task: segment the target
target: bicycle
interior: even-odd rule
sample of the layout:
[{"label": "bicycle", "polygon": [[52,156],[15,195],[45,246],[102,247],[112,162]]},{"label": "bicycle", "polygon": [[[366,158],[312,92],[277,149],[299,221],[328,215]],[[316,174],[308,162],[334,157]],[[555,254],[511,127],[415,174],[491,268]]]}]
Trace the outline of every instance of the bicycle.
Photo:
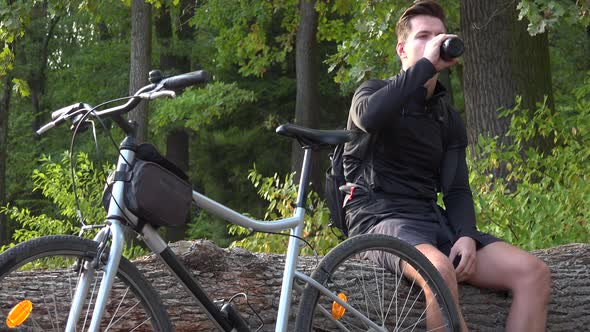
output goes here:
[{"label": "bicycle", "polygon": [[[206,82],[208,76],[204,70],[163,79],[157,72],[150,73],[150,84],[140,89],[123,104],[98,111],[106,102],[96,107],[81,103],[66,107],[52,113],[52,120],[37,131],[38,135],[67,121],[71,122],[75,137],[77,129],[88,125],[90,117],[100,120],[109,117],[126,135],[120,145],[118,159],[109,188],[108,215],[103,225],[83,226],[80,236],[64,235],[45,236],[19,244],[0,254],[0,319],[16,331],[52,330],[81,331],[85,330],[172,331],[173,327],[159,296],[134,264],[121,255],[125,242],[124,232],[132,229],[193,297],[220,331],[250,331],[250,327],[229,300],[219,304],[211,299],[158,233],[156,228],[166,223],[150,217],[138,217],[131,209],[129,194],[133,179],[141,179],[139,164],[155,162],[140,159],[140,145],[136,142],[135,123],[123,119],[122,115],[132,110],[142,100],[151,100],[162,97],[175,97],[175,90]],[[251,219],[189,188],[189,202],[227,221],[255,231],[270,232],[290,231],[275,330],[287,331],[293,289],[303,292],[295,325],[295,331],[330,330],[357,331],[401,331],[424,327],[427,309],[419,300],[423,291],[414,281],[404,280],[403,271],[383,268],[379,263],[365,259],[377,250],[399,258],[418,271],[436,297],[438,306],[444,318],[444,325],[436,328],[452,331],[459,330],[458,315],[450,294],[441,277],[428,260],[413,247],[395,238],[382,235],[365,235],[349,238],[330,251],[321,261],[311,276],[297,270],[299,250],[304,241],[302,234],[305,211],[305,201],[312,150],[349,141],[354,133],[343,130],[316,130],[285,123],[276,129],[278,133],[298,140],[305,149],[294,216],[270,222]],[[169,173],[175,169],[156,153],[156,165]],[[82,233],[91,229],[99,229],[93,240],[83,238]],[[153,188],[141,191],[141,195],[154,194]],[[306,283],[305,290],[298,283]],[[24,282],[33,278],[33,284]],[[169,203],[176,205],[176,198]]]}]

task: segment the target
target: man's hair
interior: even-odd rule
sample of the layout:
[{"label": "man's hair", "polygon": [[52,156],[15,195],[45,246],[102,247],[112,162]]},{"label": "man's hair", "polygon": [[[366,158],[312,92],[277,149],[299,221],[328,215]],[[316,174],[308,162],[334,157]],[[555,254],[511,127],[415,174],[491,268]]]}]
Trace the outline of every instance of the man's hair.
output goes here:
[{"label": "man's hair", "polygon": [[421,15],[431,16],[440,19],[446,28],[445,15],[443,10],[441,6],[433,0],[418,0],[402,14],[396,25],[396,33],[399,41],[404,42],[408,36],[411,30],[411,19],[416,16]]}]

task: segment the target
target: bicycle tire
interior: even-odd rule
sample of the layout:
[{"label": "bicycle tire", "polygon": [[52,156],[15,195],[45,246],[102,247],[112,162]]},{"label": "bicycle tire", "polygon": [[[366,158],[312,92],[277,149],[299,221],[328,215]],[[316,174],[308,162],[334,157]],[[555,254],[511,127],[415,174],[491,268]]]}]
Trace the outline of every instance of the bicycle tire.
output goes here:
[{"label": "bicycle tire", "polygon": [[[358,260],[358,257],[377,250],[395,255],[416,269],[427,282],[439,305],[443,317],[444,327],[447,331],[460,331],[460,323],[458,314],[449,290],[441,276],[427,258],[416,249],[402,240],[382,234],[366,234],[349,238],[330,251],[322,260],[311,276],[315,280],[334,293],[342,292],[348,297],[347,302],[379,326],[385,326],[387,331],[422,330],[425,326],[425,308],[410,308],[405,311],[405,304],[420,305],[420,301],[415,301],[422,295],[422,289],[401,276],[404,271],[390,271],[369,260]],[[331,313],[333,303],[316,288],[308,284],[303,292],[296,321],[296,331],[334,331],[340,329],[335,321],[344,326],[343,330],[356,331],[373,331],[364,322],[347,312],[340,318],[324,317],[315,307],[322,307]],[[402,283],[421,290],[417,294],[412,289],[403,295],[403,287],[397,287]],[[373,276],[375,280],[363,286],[358,285]],[[398,294],[403,301],[393,299]],[[404,307],[400,310],[398,304],[403,302]],[[416,322],[405,321],[416,318]],[[395,306],[395,314],[390,312]],[[424,311],[419,315],[419,309]],[[342,281],[341,276],[346,276]],[[375,294],[376,299],[372,299]]]},{"label": "bicycle tire", "polygon": [[[79,260],[92,261],[97,255],[98,242],[74,236],[58,235],[41,237],[21,243],[0,254],[0,331],[7,327],[7,315],[16,304],[23,300],[31,300],[33,310],[23,324],[16,327],[12,331],[50,331],[64,329],[70,306],[71,295],[77,283],[77,270],[73,268]],[[100,327],[100,331],[172,331],[172,325],[158,295],[138,269],[122,256],[115,280]],[[98,290],[97,283],[93,282],[81,316],[89,316],[92,312],[92,300]],[[90,326],[90,319],[80,318],[76,331],[82,331]],[[102,271],[97,271],[94,281],[99,281]]]}]

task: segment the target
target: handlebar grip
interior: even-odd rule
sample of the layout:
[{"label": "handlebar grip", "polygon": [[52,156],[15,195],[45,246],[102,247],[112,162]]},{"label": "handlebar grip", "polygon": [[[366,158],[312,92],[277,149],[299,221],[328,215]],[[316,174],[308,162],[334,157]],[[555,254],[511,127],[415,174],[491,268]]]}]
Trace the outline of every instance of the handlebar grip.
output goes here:
[{"label": "handlebar grip", "polygon": [[209,74],[203,70],[192,72],[171,77],[164,79],[161,83],[165,89],[175,90],[198,84],[206,83],[209,78]]},{"label": "handlebar grip", "polygon": [[55,127],[56,125],[57,124],[53,121],[46,124],[36,131],[36,134],[40,136],[41,135],[50,129]]}]

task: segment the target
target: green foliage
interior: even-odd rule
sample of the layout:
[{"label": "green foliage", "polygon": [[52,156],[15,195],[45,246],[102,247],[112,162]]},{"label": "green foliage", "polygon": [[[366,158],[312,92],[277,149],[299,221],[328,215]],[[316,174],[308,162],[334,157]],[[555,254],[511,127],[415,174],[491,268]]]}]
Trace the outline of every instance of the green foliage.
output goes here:
[{"label": "green foliage", "polygon": [[[35,190],[39,191],[46,197],[53,201],[57,207],[57,213],[52,213],[33,215],[29,209],[12,206],[1,207],[0,212],[7,215],[19,225],[12,237],[14,242],[7,246],[0,248],[0,252],[16,244],[42,236],[63,234],[78,235],[81,229],[76,206],[71,179],[69,152],[64,152],[60,161],[54,161],[48,156],[42,156],[40,169],[35,170],[32,177],[35,185]],[[75,173],[76,187],[80,209],[84,218],[84,223],[88,225],[98,225],[104,223],[106,212],[102,205],[102,195],[107,173],[114,167],[106,165],[97,168],[85,153],[79,153],[76,157],[76,169]],[[124,255],[131,258],[144,255],[149,251],[137,245],[128,245],[124,250]],[[91,231],[87,236],[95,235]]]},{"label": "green foliage", "polygon": [[4,77],[7,73],[13,69],[14,54],[9,47],[5,46],[4,46],[2,50],[0,52],[0,79],[4,78]]},{"label": "green foliage", "polygon": [[586,26],[568,24],[565,22],[560,22],[549,34],[550,55],[551,67],[551,77],[556,103],[570,104],[572,105],[576,103],[575,97],[571,92],[583,82],[585,77],[586,71],[590,70],[590,43],[587,42],[588,38],[588,32]]},{"label": "green foliage", "polygon": [[399,70],[399,62],[395,60],[395,23],[405,6],[396,4],[389,1],[372,2],[368,1],[357,1],[347,5],[345,10],[340,2],[328,3],[319,2],[317,6],[320,16],[318,36],[323,40],[332,40],[338,43],[338,48],[336,53],[328,57],[325,61],[330,65],[329,72],[336,70],[335,80],[343,86],[343,90],[348,91],[353,89],[363,80],[371,78],[384,78],[383,75],[390,75]]},{"label": "green foliage", "polygon": [[[519,98],[515,107],[501,112],[502,116],[512,118],[508,136],[513,143],[499,146],[494,139],[480,138],[477,154],[485,157],[475,162],[469,162],[472,172],[470,178],[471,185],[474,190],[475,203],[480,229],[493,233],[516,245],[528,250],[541,248],[574,242],[587,242],[590,237],[590,213],[587,207],[590,203],[590,124],[587,119],[590,115],[590,76],[583,87],[573,91],[578,101],[574,106],[562,105],[554,112],[542,104],[533,113],[521,110]],[[553,147],[548,151],[527,144],[540,138],[553,140]],[[505,167],[508,173],[505,179],[493,177],[493,171],[502,165]]]},{"label": "green foliage", "polygon": [[24,33],[24,28],[29,19],[28,12],[28,5],[20,3],[20,2],[8,5],[4,3],[6,1],[0,1],[0,81],[4,78],[5,75],[13,69],[14,55],[13,51],[10,46],[19,38],[23,37]]},{"label": "green foliage", "polygon": [[298,23],[297,8],[298,1],[292,0],[269,1],[235,0],[208,0],[198,7],[192,22],[198,29],[209,30],[215,34],[215,44],[217,53],[213,55],[219,68],[234,65],[239,65],[239,73],[245,76],[261,76],[269,70],[271,66],[283,63],[288,55],[293,49],[295,34]]},{"label": "green foliage", "polygon": [[235,238],[236,237],[227,237],[227,223],[221,219],[210,215],[207,212],[198,210],[196,215],[188,226],[186,234],[186,240],[201,239],[206,239],[210,240],[220,247],[229,247]]},{"label": "green foliage", "polygon": [[18,94],[23,97],[28,97],[30,94],[30,89],[27,82],[21,79],[16,79],[16,78],[12,80],[13,86],[13,90]]},{"label": "green foliage", "polygon": [[179,127],[190,129],[194,131],[200,131],[203,127],[211,124],[215,120],[228,115],[232,112],[238,110],[241,105],[255,101],[254,92],[238,88],[236,83],[227,84],[220,82],[215,82],[198,89],[191,89],[185,92],[180,96],[171,100],[159,101],[154,103],[156,110],[151,114],[150,121],[150,125],[154,130],[157,135],[160,130],[169,130]]},{"label": "green foliage", "polygon": [[[293,183],[293,174],[289,174],[282,179],[276,174],[271,177],[264,177],[254,168],[248,176],[262,197],[270,203],[263,219],[270,221],[290,217],[294,212],[292,205],[296,200],[298,186]],[[305,217],[305,226],[303,232],[303,236],[315,249],[320,255],[324,255],[339,242],[338,238],[328,226],[329,220],[329,210],[314,192],[310,192],[307,197],[306,205],[309,209]],[[252,251],[285,253],[289,238],[290,237],[264,233],[256,233],[249,236],[250,231],[238,226],[230,225],[230,234],[248,237],[235,242],[231,246],[240,246]],[[314,254],[309,247],[304,247],[302,254],[307,255]]]},{"label": "green foliage", "polygon": [[[260,172],[287,172],[289,168],[289,151],[292,142],[277,135],[274,130],[279,123],[289,121],[293,115],[295,98],[295,81],[284,76],[275,79],[267,78],[256,80],[239,78],[239,88],[256,91],[256,101],[245,103],[232,112],[219,118],[191,135],[189,174],[195,187],[204,194],[238,211],[261,215],[266,205],[246,177],[251,166],[255,161]],[[192,112],[201,112],[198,108]]]},{"label": "green foliage", "polygon": [[586,1],[566,1],[544,0],[521,0],[517,7],[519,14],[518,20],[521,20],[526,17],[529,22],[528,27],[528,32],[532,35],[542,33],[555,27],[560,22],[564,21],[573,24],[579,24],[584,27],[590,25],[590,2]]},{"label": "green foliage", "polygon": [[[40,191],[44,196],[50,199],[59,208],[56,216],[45,214],[33,215],[29,209],[10,206],[1,208],[0,212],[6,214],[20,225],[13,234],[13,240],[17,243],[45,235],[60,234],[79,234],[80,228],[71,179],[69,155],[66,151],[62,156],[61,160],[57,162],[46,156],[41,158],[41,169],[35,170],[32,177],[34,182],[34,190]],[[99,224],[103,222],[106,215],[101,203],[102,191],[105,181],[105,175],[111,167],[105,166],[97,169],[86,153],[79,153],[76,159],[77,168],[75,174],[77,192],[81,211],[86,224]]]},{"label": "green foliage", "polygon": [[0,7],[0,41],[5,44],[10,44],[20,37],[24,36],[24,27],[29,22],[30,18],[28,11],[30,8],[28,4],[18,3],[12,3],[8,5],[3,3],[5,1],[1,1],[2,7]]},{"label": "green foliage", "polygon": [[66,221],[54,218],[45,214],[37,215],[32,215],[30,210],[25,208],[19,208],[12,206],[0,207],[0,213],[5,214],[18,223],[20,228],[17,228],[12,236],[15,244],[46,235],[71,234],[78,234],[80,227],[71,222]]}]

